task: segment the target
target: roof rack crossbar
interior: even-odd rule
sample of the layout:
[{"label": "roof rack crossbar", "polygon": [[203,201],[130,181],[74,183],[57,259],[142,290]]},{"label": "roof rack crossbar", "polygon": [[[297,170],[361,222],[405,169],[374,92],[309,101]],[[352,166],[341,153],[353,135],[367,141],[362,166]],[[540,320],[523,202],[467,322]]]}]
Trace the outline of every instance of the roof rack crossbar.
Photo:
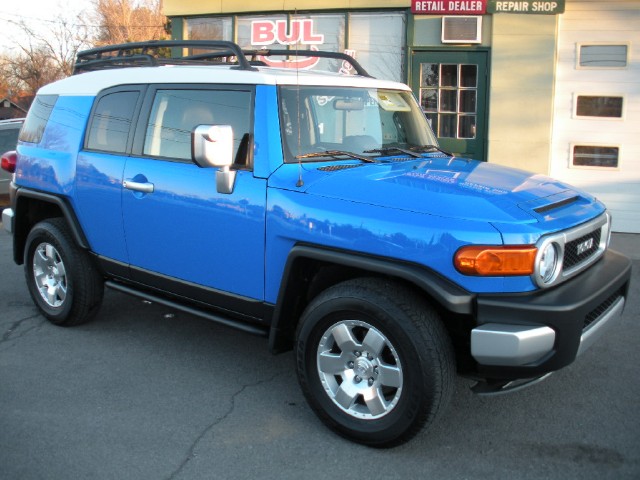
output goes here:
[{"label": "roof rack crossbar", "polygon": [[372,77],[353,57],[345,53],[337,52],[310,50],[305,50],[293,49],[289,50],[279,49],[263,49],[259,50],[243,50],[244,56],[249,56],[256,61],[258,56],[303,56],[323,58],[330,58],[345,61],[352,65],[358,75],[366,77]]},{"label": "roof rack crossbar", "polygon": [[[177,60],[184,57],[170,58],[163,58],[158,56],[158,50],[162,48],[186,48],[219,50],[219,52],[211,52],[208,58],[235,57],[237,61],[237,68],[244,70],[255,70],[243,54],[241,49],[236,43],[225,41],[201,40],[159,40],[155,41],[136,42],[98,47],[78,52],[73,74],[81,73],[97,68],[109,68],[108,63],[114,63],[113,68],[140,65],[140,56],[147,56],[155,62],[148,65],[159,65],[161,59],[169,63],[173,60]],[[132,65],[126,64],[132,60]]]},{"label": "roof rack crossbar", "polygon": [[[257,57],[278,56],[301,56],[336,59],[350,64],[358,75],[366,77],[372,77],[354,58],[345,53],[324,51],[291,49],[287,50],[277,49],[243,50],[235,43],[227,41],[207,40],[155,40],[157,41],[136,42],[99,47],[82,51],[78,53],[73,73],[76,74],[98,69],[121,68],[133,66],[156,66],[162,64],[185,64],[191,62],[206,62],[217,59],[224,59],[224,63],[234,63],[233,68],[244,70],[257,70],[253,65],[263,65]],[[161,54],[160,49],[172,48],[204,50],[212,51],[171,57]]]}]

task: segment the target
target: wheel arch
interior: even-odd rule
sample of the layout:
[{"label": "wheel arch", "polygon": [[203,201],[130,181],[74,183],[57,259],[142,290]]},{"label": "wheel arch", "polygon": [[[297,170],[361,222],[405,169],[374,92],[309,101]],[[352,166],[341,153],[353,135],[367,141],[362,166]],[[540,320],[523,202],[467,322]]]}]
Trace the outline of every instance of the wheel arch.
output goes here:
[{"label": "wheel arch", "polygon": [[13,250],[14,260],[18,265],[23,264],[25,244],[30,231],[38,222],[51,218],[61,217],[65,219],[75,242],[80,248],[88,250],[89,244],[74,212],[67,199],[56,195],[24,188],[20,188],[16,191],[15,206],[15,214]]},{"label": "wheel arch", "polygon": [[330,249],[314,245],[298,244],[293,247],[287,259],[269,335],[269,349],[275,353],[289,350],[293,348],[295,332],[299,317],[310,300],[323,290],[342,281],[361,276],[377,276],[395,279],[404,283],[425,294],[439,308],[456,315],[466,316],[473,313],[475,296],[424,266],[389,258],[366,255],[355,252]]}]

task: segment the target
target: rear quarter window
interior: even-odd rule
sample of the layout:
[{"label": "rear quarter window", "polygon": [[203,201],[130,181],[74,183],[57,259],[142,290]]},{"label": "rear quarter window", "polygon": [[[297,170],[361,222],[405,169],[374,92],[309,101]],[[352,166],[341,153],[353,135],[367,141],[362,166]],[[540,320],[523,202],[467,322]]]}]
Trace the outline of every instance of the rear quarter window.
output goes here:
[{"label": "rear quarter window", "polygon": [[138,100],[141,92],[137,91],[120,91],[107,93],[99,98],[92,114],[86,145],[86,149],[114,153],[125,153]]},{"label": "rear quarter window", "polygon": [[50,116],[57,101],[59,95],[37,95],[30,108],[18,139],[23,142],[34,143],[40,143]]}]

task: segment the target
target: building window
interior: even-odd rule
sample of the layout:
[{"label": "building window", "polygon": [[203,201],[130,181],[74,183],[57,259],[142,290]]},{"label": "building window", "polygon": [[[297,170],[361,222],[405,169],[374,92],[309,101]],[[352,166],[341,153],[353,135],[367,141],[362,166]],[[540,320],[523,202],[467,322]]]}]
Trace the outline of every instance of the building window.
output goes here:
[{"label": "building window", "polygon": [[623,97],[615,96],[600,96],[578,95],[576,101],[576,106],[575,113],[577,117],[617,118],[622,118],[623,114]]},{"label": "building window", "polygon": [[629,49],[627,45],[579,45],[578,66],[581,68],[625,68],[628,64],[628,51]]},{"label": "building window", "polygon": [[[363,13],[277,14],[271,15],[243,15],[223,17],[201,17],[185,19],[186,29],[185,37],[192,40],[206,39],[236,41],[243,49],[261,49],[284,50],[299,49],[322,50],[347,53],[355,58],[373,77],[403,82],[404,73],[406,34],[406,14],[402,12],[379,11]],[[257,59],[268,65],[278,67],[322,70],[349,73],[349,69],[344,69],[343,62],[331,59],[280,57],[270,56]]]},{"label": "building window", "polygon": [[451,64],[421,63],[420,68],[421,73],[420,96],[421,106],[432,128],[440,138],[476,139],[478,79],[478,66],[474,64]]},{"label": "building window", "polygon": [[572,145],[572,166],[577,167],[584,167],[607,168],[613,169],[618,168],[619,160],[619,147],[615,146],[576,145]]},{"label": "building window", "polygon": [[195,18],[187,19],[186,24],[186,38],[192,40],[216,40],[233,41],[232,17],[209,17],[207,18]]},{"label": "building window", "polygon": [[406,24],[405,15],[400,13],[377,12],[379,13],[355,13],[349,15],[349,28],[348,49],[355,51],[355,57],[371,75],[378,78],[397,81],[403,81],[404,52]]}]

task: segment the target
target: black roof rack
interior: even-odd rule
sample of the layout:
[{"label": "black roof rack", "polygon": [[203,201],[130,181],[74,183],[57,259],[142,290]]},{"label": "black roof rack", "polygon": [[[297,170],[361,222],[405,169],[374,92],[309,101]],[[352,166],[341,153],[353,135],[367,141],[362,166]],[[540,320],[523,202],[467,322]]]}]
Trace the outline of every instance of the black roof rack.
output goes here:
[{"label": "black roof rack", "polygon": [[263,49],[261,50],[243,50],[244,55],[251,56],[252,61],[259,61],[257,57],[260,56],[301,56],[325,58],[330,58],[345,61],[351,64],[358,75],[368,77],[372,76],[352,57],[348,54],[337,52],[310,50],[283,50]]},{"label": "black roof rack", "polygon": [[[325,58],[331,58],[349,62],[353,67],[358,75],[370,77],[366,70],[354,59],[345,53],[309,50],[243,50],[235,43],[226,41],[204,40],[160,40],[156,41],[137,42],[99,47],[78,52],[73,74],[77,74],[97,70],[142,66],[153,66],[173,64],[209,64],[213,62],[220,63],[233,64],[235,68],[243,70],[256,70],[255,65],[266,65],[257,57],[262,56],[301,56]],[[181,50],[186,48],[197,51],[198,53],[183,55]]]}]

